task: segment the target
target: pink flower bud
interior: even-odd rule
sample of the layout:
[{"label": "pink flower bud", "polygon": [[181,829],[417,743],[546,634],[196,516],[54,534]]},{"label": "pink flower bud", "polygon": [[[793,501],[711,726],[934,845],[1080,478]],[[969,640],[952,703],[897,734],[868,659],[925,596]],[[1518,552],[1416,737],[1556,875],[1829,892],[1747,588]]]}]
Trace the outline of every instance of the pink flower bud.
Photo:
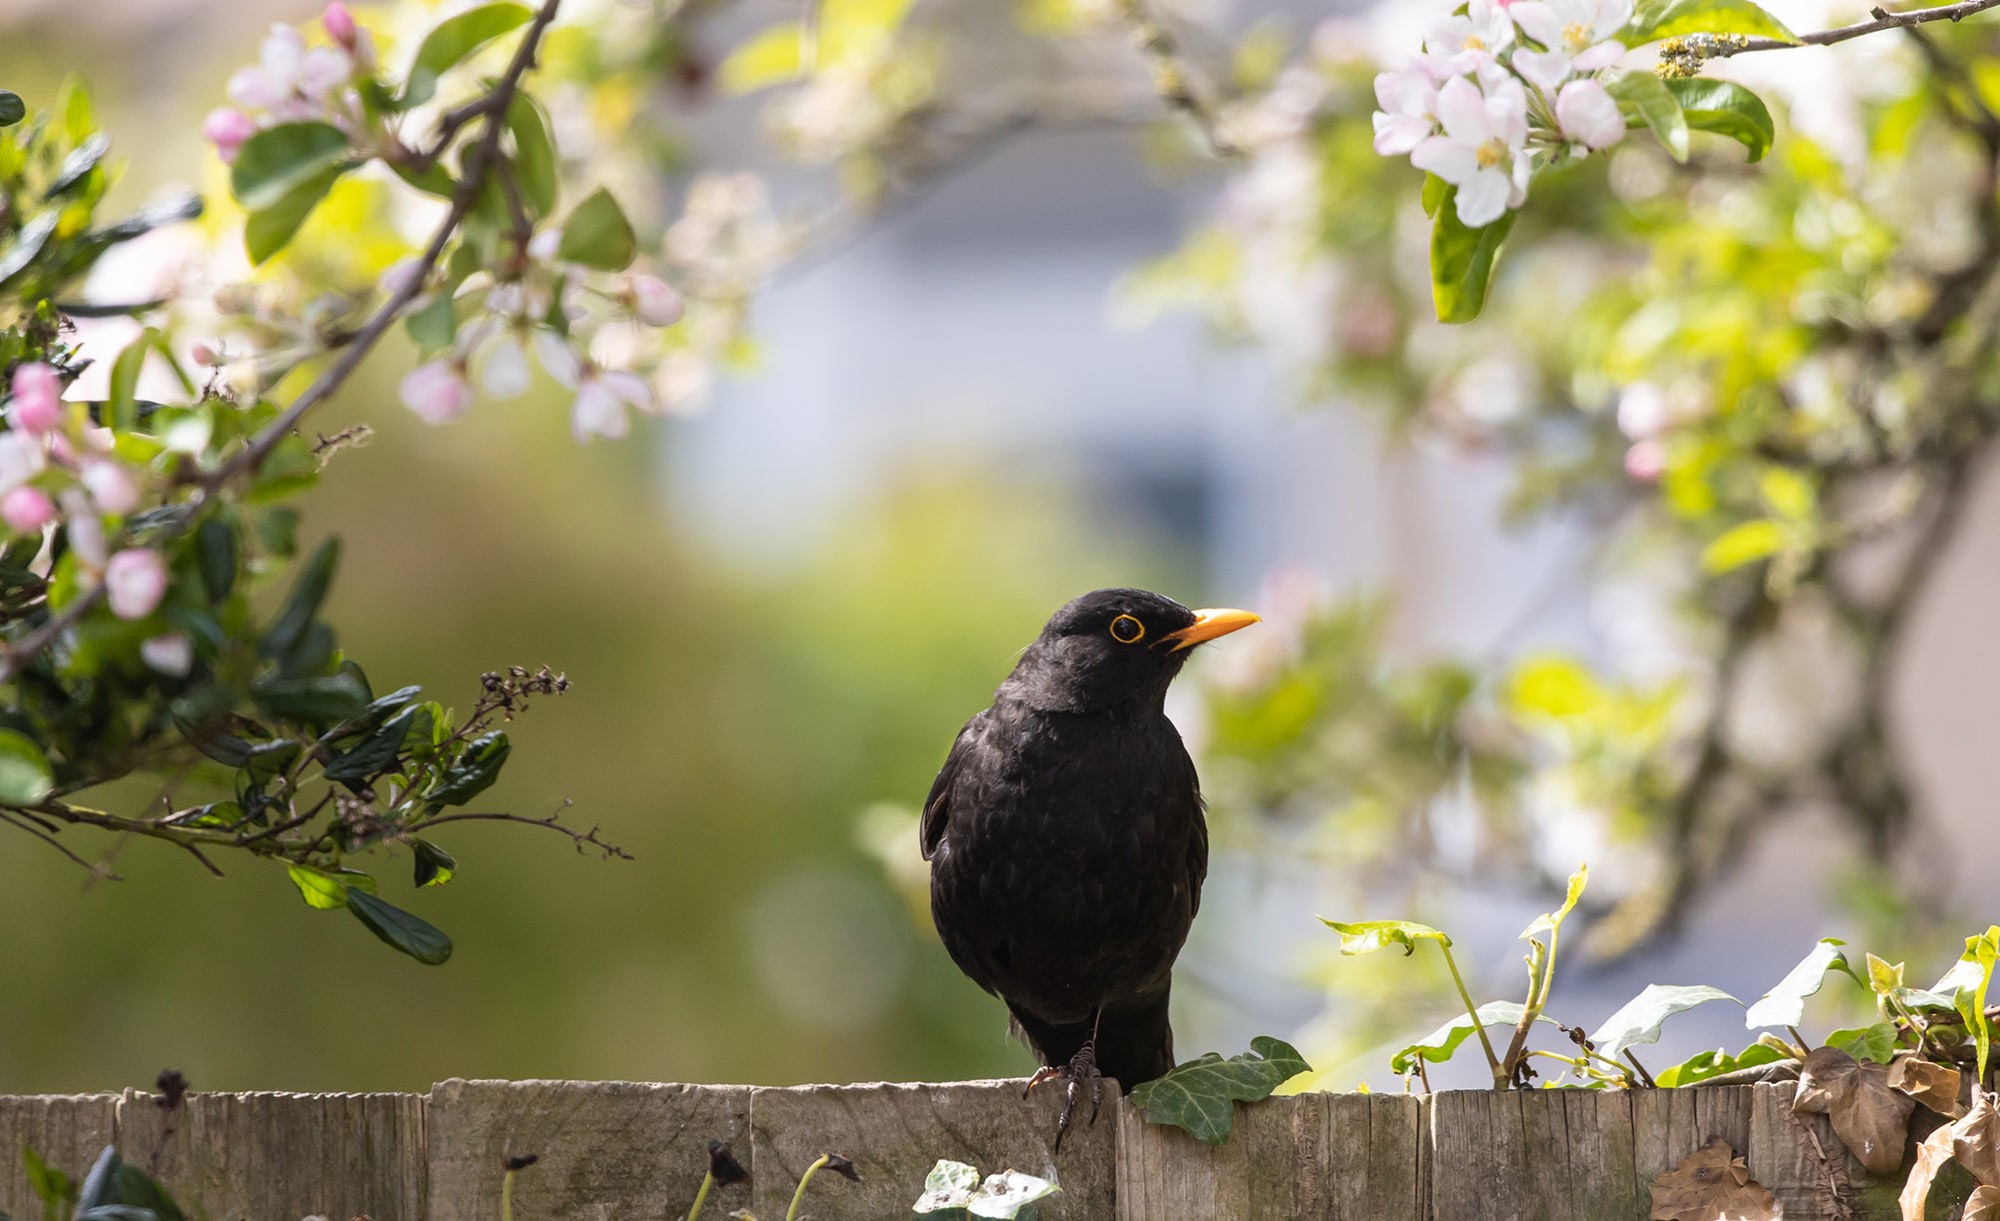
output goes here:
[{"label": "pink flower bud", "polygon": [[216,146],[218,154],[225,163],[233,163],[241,147],[258,130],[255,122],[240,110],[225,107],[210,110],[203,123],[203,135]]},{"label": "pink flower bud", "polygon": [[433,424],[446,423],[464,413],[472,404],[474,392],[462,369],[448,360],[434,360],[413,369],[403,378],[400,387],[400,396],[405,405],[422,419]]},{"label": "pink flower bud", "polygon": [[192,641],[185,633],[171,633],[149,638],[140,645],[141,659],[153,670],[171,677],[183,677],[192,670],[193,658]]},{"label": "pink flower bud", "polygon": [[643,322],[653,327],[665,327],[677,322],[683,315],[684,305],[681,297],[673,288],[657,277],[649,275],[641,275],[634,278],[631,284],[634,314]]},{"label": "pink flower bud", "polygon": [[1657,439],[1647,439],[1636,442],[1629,447],[1624,458],[1624,467],[1629,477],[1640,482],[1654,482],[1663,474],[1666,466],[1666,449],[1663,443]]},{"label": "pink flower bud", "polygon": [[13,404],[12,421],[15,428],[29,433],[46,433],[56,428],[61,422],[60,386],[55,370],[45,363],[33,362],[17,366],[12,381]]},{"label": "pink flower bud", "polygon": [[0,516],[15,533],[24,535],[38,532],[55,518],[55,507],[49,497],[39,489],[27,485],[12,489],[0,498]]},{"label": "pink flower bud", "polygon": [[164,562],[158,553],[146,548],[129,548],[113,554],[106,565],[104,579],[109,604],[114,614],[126,620],[141,619],[152,613],[159,605],[167,588],[168,576]]},{"label": "pink flower bud", "polygon": [[197,341],[190,349],[190,356],[194,363],[206,367],[213,367],[224,363],[224,359],[218,348],[206,342]]},{"label": "pink flower bud", "polygon": [[358,27],[349,9],[339,0],[333,0],[324,7],[322,14],[322,24],[329,37],[341,45],[352,48],[357,37]]},{"label": "pink flower bud", "polygon": [[128,469],[116,461],[102,459],[88,462],[80,473],[80,481],[98,507],[105,513],[121,516],[130,512],[139,505],[141,497],[139,487]]}]

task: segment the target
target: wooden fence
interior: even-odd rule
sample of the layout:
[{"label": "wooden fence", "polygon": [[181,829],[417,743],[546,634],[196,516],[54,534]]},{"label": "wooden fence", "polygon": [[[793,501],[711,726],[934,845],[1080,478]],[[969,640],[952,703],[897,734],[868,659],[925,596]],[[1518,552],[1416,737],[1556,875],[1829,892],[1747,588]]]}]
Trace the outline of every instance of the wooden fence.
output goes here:
[{"label": "wooden fence", "polygon": [[[864,1179],[859,1185],[825,1172],[813,1179],[803,1212],[820,1221],[907,1218],[928,1170],[939,1157],[971,1163],[987,1174],[1007,1167],[1058,1181],[1064,1191],[1042,1204],[1044,1221],[1283,1221],[1647,1221],[1651,1178],[1718,1135],[1783,1205],[1785,1221],[1893,1221],[1898,1183],[1870,1179],[1832,1135],[1825,1116],[1793,1116],[1792,1084],[1640,1091],[1445,1092],[1434,1096],[1310,1094],[1239,1107],[1228,1144],[1205,1147],[1179,1131],[1145,1124],[1127,1104],[1109,1099],[1097,1124],[1073,1129],[1057,1160],[1050,1148],[1059,1100],[1052,1088],[1023,1103],[1018,1082],[762,1087],[582,1082],[448,1080],[421,1094],[192,1094],[170,1115],[149,1094],[0,1097],[0,1209],[23,1221],[41,1217],[17,1157],[25,1144],[74,1174],[114,1142],[127,1159],[156,1170],[184,1205],[197,1205],[212,1221],[495,1220],[505,1157],[533,1153],[540,1160],[517,1177],[513,1203],[518,1221],[653,1221],[684,1216],[707,1166],[707,1142],[729,1140],[752,1182],[712,1193],[704,1215],[717,1220],[745,1208],[763,1221],[781,1221],[800,1173],[822,1150],[850,1156]],[[1941,1189],[1931,1217],[1956,1218],[1957,1206]]]}]

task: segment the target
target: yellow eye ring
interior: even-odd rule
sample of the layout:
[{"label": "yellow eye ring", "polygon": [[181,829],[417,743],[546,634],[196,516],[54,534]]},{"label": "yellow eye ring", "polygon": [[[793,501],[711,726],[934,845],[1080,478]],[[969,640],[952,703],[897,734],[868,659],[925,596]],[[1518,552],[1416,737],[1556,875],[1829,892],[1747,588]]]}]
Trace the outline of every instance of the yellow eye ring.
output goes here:
[{"label": "yellow eye ring", "polygon": [[1120,614],[1111,621],[1109,631],[1113,639],[1123,644],[1137,643],[1144,638],[1146,630],[1143,624],[1134,616],[1127,614]]}]

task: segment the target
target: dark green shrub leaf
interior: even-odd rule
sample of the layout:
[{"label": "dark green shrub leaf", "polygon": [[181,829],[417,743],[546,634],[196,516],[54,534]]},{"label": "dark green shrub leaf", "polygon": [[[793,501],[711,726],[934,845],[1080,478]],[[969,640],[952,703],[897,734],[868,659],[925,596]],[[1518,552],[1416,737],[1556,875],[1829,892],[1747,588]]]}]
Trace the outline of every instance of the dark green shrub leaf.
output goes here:
[{"label": "dark green shrub leaf", "polygon": [[254,781],[261,783],[271,780],[290,766],[300,754],[301,748],[300,743],[289,740],[279,740],[259,744],[250,750],[243,766]]},{"label": "dark green shrub leaf", "polygon": [[54,779],[50,765],[42,749],[24,734],[12,729],[0,728],[0,803],[17,806],[32,806],[44,800],[54,788]]},{"label": "dark green shrub leaf", "polygon": [[258,707],[274,717],[317,724],[324,724],[352,719],[364,713],[367,702],[367,693],[358,680],[346,672],[308,678],[274,678],[261,680],[253,685],[251,694]]},{"label": "dark green shrub leaf", "polygon": [[115,1184],[121,1207],[161,1221],[184,1221],[184,1215],[176,1203],[160,1184],[138,1167],[127,1163],[120,1166],[115,1174]]},{"label": "dark green shrub leaf", "polygon": [[1224,1060],[1216,1053],[1205,1054],[1129,1091],[1130,1101],[1141,1110],[1147,1122],[1182,1127],[1204,1143],[1218,1145],[1226,1140],[1233,1122],[1233,1103],[1261,1101],[1287,1080],[1311,1069],[1294,1048],[1278,1039],[1261,1036],[1251,1040],[1252,1051]]},{"label": "dark green shrub leaf", "polygon": [[313,621],[327,593],[339,559],[338,539],[328,538],[319,545],[301,567],[285,604],[263,638],[260,651],[267,657],[283,657],[294,650]]},{"label": "dark green shrub leaf", "polygon": [[12,126],[22,121],[26,113],[25,103],[17,94],[6,90],[0,90],[0,127]]},{"label": "dark green shrub leaf", "polygon": [[1725,136],[1740,142],[1746,149],[1750,163],[1760,161],[1775,140],[1775,126],[1769,110],[1756,94],[1734,82],[1695,77],[1668,80],[1664,82],[1679,102],[1685,122],[1691,128]]},{"label": "dark green shrub leaf", "polygon": [[1642,69],[1620,73],[1612,77],[1606,85],[1607,90],[1618,103],[1629,127],[1646,127],[1652,130],[1676,162],[1686,162],[1689,153],[1688,124],[1675,93],[1651,71]]},{"label": "dark green shrub leaf", "polygon": [[417,917],[364,892],[351,891],[347,908],[366,926],[386,943],[428,965],[439,965],[448,960],[452,952],[452,942],[443,932]]},{"label": "dark green shrub leaf", "polygon": [[355,747],[340,755],[323,770],[327,779],[345,784],[352,791],[358,793],[369,787],[373,779],[394,766],[410,733],[417,710],[407,710],[386,722]]},{"label": "dark green shrub leaf", "polygon": [[233,521],[220,517],[210,517],[202,522],[196,534],[196,558],[204,586],[211,604],[225,601],[233,590],[240,562],[240,542],[237,529]]},{"label": "dark green shrub leaf", "polygon": [[1431,247],[1431,270],[1434,306],[1438,319],[1449,324],[1473,321],[1483,309],[1495,261],[1518,213],[1509,211],[1498,220],[1479,229],[1470,229],[1459,220],[1455,205],[1456,187],[1449,187],[1435,210]]},{"label": "dark green shrub leaf", "polygon": [[1657,1042],[1664,1022],[1667,1018],[1706,1003],[1721,1000],[1741,1004],[1733,996],[1707,985],[1677,986],[1652,984],[1598,1026],[1591,1036],[1601,1055],[1616,1061],[1629,1047]]},{"label": "dark green shrub leaf", "polygon": [[278,124],[253,134],[241,147],[231,169],[232,192],[246,210],[254,213],[273,207],[303,185],[320,178],[351,157],[353,150],[346,135],[328,122],[311,121]]},{"label": "dark green shrub leaf", "polygon": [[482,736],[468,743],[464,751],[448,770],[439,786],[425,796],[433,806],[460,805],[492,786],[512,749],[504,732],[494,732]]},{"label": "dark green shrub leaf", "polygon": [[443,21],[426,36],[407,75],[404,93],[394,101],[394,109],[405,110],[429,100],[435,93],[438,78],[492,40],[528,22],[533,15],[527,7],[514,3],[495,3],[474,8]]},{"label": "dark green shrub leaf", "polygon": [[48,1165],[32,1147],[24,1147],[22,1156],[29,1188],[46,1204],[53,1205],[75,1201],[78,1186],[61,1170]]},{"label": "dark green shrub leaf", "polygon": [[412,841],[415,859],[414,874],[415,885],[420,888],[445,885],[455,876],[456,866],[455,858],[438,846],[419,838]]},{"label": "dark green shrub leaf", "polygon": [[1853,973],[1841,949],[1845,942],[1834,937],[1818,941],[1810,952],[1776,985],[1745,1011],[1747,1028],[1797,1026],[1803,1018],[1805,998],[1819,992],[1828,971],[1839,970],[1853,977]]},{"label": "dark green shrub leaf", "polygon": [[630,223],[616,199],[601,186],[579,204],[564,223],[557,254],[559,259],[606,271],[619,271],[630,265],[636,252],[636,238]]}]

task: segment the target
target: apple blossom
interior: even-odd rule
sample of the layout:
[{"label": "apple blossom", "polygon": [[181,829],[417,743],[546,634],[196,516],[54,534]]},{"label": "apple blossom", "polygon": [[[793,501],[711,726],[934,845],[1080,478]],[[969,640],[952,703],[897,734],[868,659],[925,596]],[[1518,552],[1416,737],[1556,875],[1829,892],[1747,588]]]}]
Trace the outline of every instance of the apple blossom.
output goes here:
[{"label": "apple blossom", "polygon": [[103,570],[107,562],[107,542],[101,520],[82,489],[71,487],[61,490],[58,498],[66,536],[71,552],[83,568],[93,573]]},{"label": "apple blossom", "polygon": [[0,434],[0,491],[10,490],[27,482],[46,466],[46,458],[43,447],[37,439],[21,432],[10,431]]},{"label": "apple blossom", "polygon": [[1514,41],[1515,29],[1508,7],[1491,0],[1470,0],[1466,13],[1445,18],[1431,26],[1424,39],[1425,62],[1435,76],[1453,76],[1472,72],[1489,63]]},{"label": "apple blossom", "polygon": [[575,437],[580,443],[596,436],[614,439],[624,437],[629,432],[628,405],[651,411],[653,403],[651,391],[644,381],[629,372],[592,369],[586,371],[578,388],[572,411],[572,428]]},{"label": "apple blossom", "polygon": [[1375,76],[1374,87],[1380,110],[1373,115],[1375,152],[1385,155],[1406,155],[1437,129],[1435,110],[1437,85],[1429,69],[1420,62],[1414,62],[1394,71],[1386,71]]},{"label": "apple blossom", "polygon": [[1633,0],[1519,0],[1506,10],[1522,33],[1545,48],[1540,53],[1524,47],[1512,56],[1513,66],[1525,79],[1546,91],[1552,91],[1573,74],[1584,75],[1612,65],[1622,57],[1626,48],[1614,38],[1632,16]]},{"label": "apple blossom", "polygon": [[1411,152],[1412,163],[1457,187],[1456,208],[1461,223],[1476,229],[1495,221],[1525,199],[1531,161],[1524,147],[1528,133],[1526,92],[1518,81],[1502,79],[1483,89],[1462,76],[1449,81],[1440,89],[1437,106],[1445,134],[1426,138]]},{"label": "apple blossom", "polygon": [[664,281],[653,275],[638,275],[632,280],[630,290],[633,312],[642,322],[654,327],[666,327],[678,321],[684,313],[684,303],[678,293]]},{"label": "apple blossom", "polygon": [[0,518],[17,534],[31,534],[39,531],[55,519],[55,506],[46,493],[37,488],[23,485],[13,488],[0,497]]},{"label": "apple blossom", "polygon": [[167,588],[168,576],[164,561],[157,552],[146,548],[127,548],[111,556],[105,567],[104,580],[108,602],[114,614],[120,618],[131,620],[144,618],[157,608]]},{"label": "apple blossom", "polygon": [[352,13],[341,0],[331,0],[322,11],[322,25],[329,37],[342,46],[351,48],[356,40],[358,28]]},{"label": "apple blossom", "polygon": [[215,147],[222,161],[233,164],[241,147],[257,130],[256,122],[242,111],[231,107],[221,107],[210,111],[203,122],[203,134]]},{"label": "apple blossom", "polygon": [[473,398],[473,388],[466,378],[463,366],[452,361],[440,359],[425,363],[409,371],[401,381],[399,391],[402,402],[427,423],[440,424],[453,420],[470,408]]},{"label": "apple blossom", "polygon": [[80,473],[79,480],[99,509],[104,513],[122,516],[137,508],[141,500],[139,487],[126,467],[111,459],[97,459],[86,463]]},{"label": "apple blossom", "polygon": [[14,428],[31,433],[46,433],[56,428],[61,421],[60,384],[55,370],[44,362],[29,362],[16,367],[12,380],[13,409],[12,420]]},{"label": "apple blossom", "polygon": [[1627,450],[1624,459],[1624,467],[1629,477],[1641,482],[1654,482],[1664,473],[1666,463],[1666,450],[1663,442],[1654,437],[1633,443]]},{"label": "apple blossom", "polygon": [[479,388],[488,396],[498,399],[510,399],[519,397],[529,389],[531,378],[524,347],[519,337],[511,332],[506,332],[486,354],[479,368]]},{"label": "apple blossom", "polygon": [[193,650],[191,638],[183,633],[169,633],[146,639],[140,646],[140,655],[145,664],[157,672],[172,677],[184,677],[191,671],[193,663]]},{"label": "apple blossom", "polygon": [[1627,130],[1626,121],[1617,104],[1602,84],[1593,79],[1571,81],[1563,86],[1556,100],[1555,112],[1563,135],[1594,151],[1609,147],[1623,138]]}]

